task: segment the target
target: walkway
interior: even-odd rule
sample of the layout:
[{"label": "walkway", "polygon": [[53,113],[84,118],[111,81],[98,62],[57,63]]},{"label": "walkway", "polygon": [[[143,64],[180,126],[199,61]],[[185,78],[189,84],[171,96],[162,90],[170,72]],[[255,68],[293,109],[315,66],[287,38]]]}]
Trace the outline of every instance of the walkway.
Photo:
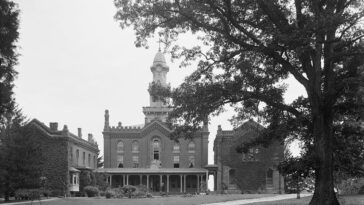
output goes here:
[{"label": "walkway", "polygon": [[40,200],[28,201],[13,202],[5,203],[1,203],[1,205],[9,205],[24,204],[29,204],[33,203],[36,204],[40,202],[40,201],[43,202],[57,200],[61,198],[50,198],[48,199],[43,199],[39,201]]},{"label": "walkway", "polygon": [[[253,199],[247,199],[231,201],[221,202],[216,203],[202,204],[205,205],[240,205],[253,203],[260,202],[265,202],[283,200],[296,198],[297,195],[295,194],[283,194],[281,195],[274,196],[270,197],[266,197]],[[301,194],[301,197],[304,197],[312,195],[313,194]]]}]

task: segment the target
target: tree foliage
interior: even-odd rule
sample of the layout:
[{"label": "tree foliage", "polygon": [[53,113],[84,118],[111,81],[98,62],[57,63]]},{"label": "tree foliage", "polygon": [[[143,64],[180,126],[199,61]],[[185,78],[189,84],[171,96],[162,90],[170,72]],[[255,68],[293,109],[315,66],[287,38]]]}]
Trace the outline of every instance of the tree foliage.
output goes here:
[{"label": "tree foliage", "polygon": [[13,89],[14,85],[13,81],[17,74],[14,67],[17,63],[16,43],[19,35],[18,30],[19,22],[18,18],[19,12],[15,3],[9,0],[0,0],[0,123],[4,122],[6,113],[11,112],[14,108]]},{"label": "tree foliage", "polygon": [[[117,11],[115,17],[120,23],[121,27],[133,26],[136,33],[136,46],[147,46],[147,42],[157,31],[168,37],[172,41],[177,39],[180,34],[190,32],[198,36],[201,45],[189,48],[176,45],[171,48],[172,58],[182,58],[182,65],[188,65],[190,61],[199,60],[198,68],[177,88],[169,92],[159,88],[155,93],[168,94],[172,96],[174,110],[171,115],[172,123],[183,124],[175,129],[181,134],[193,131],[201,127],[212,114],[219,114],[227,104],[234,106],[236,113],[235,120],[239,122],[252,117],[258,117],[266,127],[261,138],[251,143],[268,143],[269,139],[275,140],[298,139],[304,141],[305,154],[315,172],[315,192],[310,204],[339,204],[334,193],[333,174],[336,167],[334,163],[335,159],[348,160],[348,171],[357,166],[352,163],[363,156],[361,146],[354,148],[356,152],[340,145],[362,141],[362,130],[359,125],[361,120],[360,115],[364,107],[357,94],[364,80],[359,74],[364,62],[363,27],[360,23],[364,14],[364,2],[357,0],[273,0],[269,1],[259,0],[219,0],[215,1],[203,0],[173,0],[167,1],[139,0],[135,1],[115,0]],[[307,95],[299,97],[290,103],[285,101],[283,97],[287,86],[281,82],[291,76],[304,87]]]},{"label": "tree foliage", "polygon": [[9,194],[13,193],[16,189],[23,188],[27,189],[38,188],[40,187],[42,172],[41,168],[42,158],[40,147],[31,137],[31,132],[25,124],[26,123],[25,118],[19,110],[16,110],[12,115],[8,115],[6,119],[5,124],[0,127],[0,139],[1,143],[0,148],[0,189],[4,194],[6,200],[8,200]]}]

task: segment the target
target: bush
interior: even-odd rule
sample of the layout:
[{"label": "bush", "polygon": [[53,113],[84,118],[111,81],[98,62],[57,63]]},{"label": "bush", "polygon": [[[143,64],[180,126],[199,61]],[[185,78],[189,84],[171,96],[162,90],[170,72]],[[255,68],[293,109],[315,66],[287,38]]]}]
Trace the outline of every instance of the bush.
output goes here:
[{"label": "bush", "polygon": [[340,194],[357,194],[361,191],[360,190],[364,185],[364,179],[362,178],[350,178],[345,180],[344,180],[338,185],[339,193]]},{"label": "bush", "polygon": [[15,199],[18,200],[38,200],[40,199],[42,194],[41,190],[37,189],[19,189],[15,191]]},{"label": "bush", "polygon": [[51,190],[50,195],[50,196],[55,197],[63,197],[64,195],[64,191],[62,190],[57,189],[55,190]]},{"label": "bush", "polygon": [[88,197],[94,197],[99,195],[99,191],[97,187],[91,186],[87,186],[83,188],[85,189],[84,190]]},{"label": "bush", "polygon": [[51,190],[45,189],[46,190],[42,190],[42,192],[43,196],[48,198],[49,197],[51,196],[52,192]]},{"label": "bush", "polygon": [[152,198],[153,197],[151,193],[147,192],[146,195],[147,198]]},{"label": "bush", "polygon": [[126,185],[122,187],[123,192],[129,197],[127,198],[131,198],[132,197],[132,193],[136,191],[138,189],[134,186],[130,185]]},{"label": "bush", "polygon": [[109,190],[106,190],[105,195],[105,197],[109,199],[110,198],[114,198],[116,194],[114,190],[111,189],[107,189]]}]

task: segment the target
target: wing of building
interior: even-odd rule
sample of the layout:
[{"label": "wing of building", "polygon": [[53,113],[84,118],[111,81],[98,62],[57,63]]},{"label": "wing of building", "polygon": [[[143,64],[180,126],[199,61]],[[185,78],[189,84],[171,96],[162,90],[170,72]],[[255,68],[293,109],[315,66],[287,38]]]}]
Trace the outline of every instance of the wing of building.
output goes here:
[{"label": "wing of building", "polygon": [[222,191],[242,193],[280,193],[284,192],[284,180],[277,168],[278,163],[283,160],[284,154],[284,146],[277,141],[267,147],[260,146],[250,148],[247,153],[239,153],[236,151],[236,147],[257,137],[264,128],[258,123],[252,120],[249,120],[235,130],[222,130],[221,126],[219,126],[214,143],[215,162],[217,169],[215,180],[215,183],[217,191]]},{"label": "wing of building", "polygon": [[55,191],[57,191],[62,195],[66,193],[79,191],[79,174],[81,170],[93,170],[97,168],[98,145],[91,134],[88,135],[88,140],[82,139],[82,133],[80,127],[78,130],[78,135],[72,134],[65,125],[62,130],[58,130],[58,123],[50,123],[49,127],[35,118],[26,125],[30,128],[32,140],[36,141],[40,146],[42,157],[42,176],[46,181],[46,188]]},{"label": "wing of building", "polygon": [[[116,126],[110,126],[109,122],[110,114],[108,110],[105,111],[105,121],[103,133],[104,141],[104,168],[96,170],[96,172],[108,174],[108,183],[113,187],[117,187],[127,185],[146,185],[151,192],[183,193],[188,192],[194,193],[200,191],[202,183],[206,185],[208,170],[204,168],[208,162],[208,139],[209,133],[207,125],[201,131],[197,132],[192,140],[181,139],[177,141],[171,140],[168,136],[172,131],[168,125],[167,120],[168,115],[171,110],[164,102],[159,99],[155,99],[150,95],[150,105],[142,108],[145,116],[145,124],[137,126],[123,126],[121,122]],[[150,69],[153,75],[153,83],[159,83],[163,86],[168,86],[167,81],[167,75],[169,68],[162,53],[159,51],[156,55]]]}]

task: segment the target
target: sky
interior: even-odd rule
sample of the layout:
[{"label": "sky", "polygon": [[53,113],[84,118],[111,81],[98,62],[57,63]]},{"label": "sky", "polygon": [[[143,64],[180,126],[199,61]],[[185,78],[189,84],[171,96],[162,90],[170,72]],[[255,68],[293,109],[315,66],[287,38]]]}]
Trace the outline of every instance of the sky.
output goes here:
[{"label": "sky", "polygon": [[[83,138],[87,140],[87,133],[93,133],[103,156],[103,140],[102,133],[104,122],[104,112],[106,108],[110,111],[110,124],[115,127],[119,121],[124,125],[142,124],[144,121],[143,106],[149,106],[149,95],[147,91],[148,86],[152,79],[152,74],[150,70],[154,57],[158,50],[157,38],[150,41],[149,49],[141,48],[136,48],[134,44],[135,37],[133,29],[122,30],[113,17],[116,11],[112,0],[15,0],[20,10],[20,37],[18,42],[19,62],[16,68],[19,74],[15,82],[15,95],[16,101],[28,119],[36,118],[47,125],[51,122],[58,122],[60,130],[65,124],[72,133],[77,134],[77,128],[82,128]],[[213,163],[213,143],[218,125],[222,125],[223,130],[233,129],[228,120],[233,113],[227,112],[211,119],[209,126],[210,131],[209,144],[209,164]],[[189,73],[195,69],[195,65],[185,68],[179,68],[178,61],[171,63],[170,56],[165,55],[170,70],[166,77],[172,87],[177,87]],[[289,87],[285,97],[288,102],[303,93],[303,88],[292,79],[288,79]],[[186,38],[181,40],[179,44],[191,46],[199,42]]]}]

